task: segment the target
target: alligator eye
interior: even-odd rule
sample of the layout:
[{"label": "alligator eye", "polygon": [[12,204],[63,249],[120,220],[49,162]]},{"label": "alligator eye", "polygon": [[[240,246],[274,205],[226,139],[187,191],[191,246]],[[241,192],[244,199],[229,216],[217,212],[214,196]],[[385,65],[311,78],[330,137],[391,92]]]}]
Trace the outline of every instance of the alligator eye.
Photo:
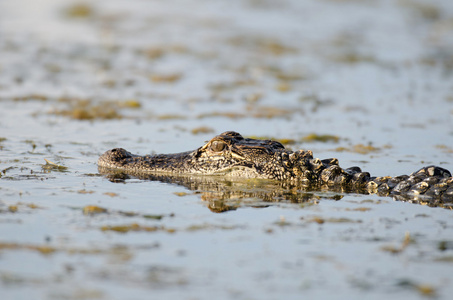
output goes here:
[{"label": "alligator eye", "polygon": [[214,141],[212,142],[210,147],[212,151],[216,152],[220,152],[224,150],[226,145],[224,142],[220,141]]}]

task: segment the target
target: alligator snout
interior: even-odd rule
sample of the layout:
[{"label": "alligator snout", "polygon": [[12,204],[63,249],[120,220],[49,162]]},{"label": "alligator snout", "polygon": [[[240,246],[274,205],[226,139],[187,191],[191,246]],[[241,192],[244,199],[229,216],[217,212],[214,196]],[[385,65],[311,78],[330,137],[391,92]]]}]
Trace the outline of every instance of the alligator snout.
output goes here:
[{"label": "alligator snout", "polygon": [[134,157],[131,153],[122,148],[115,148],[107,151],[99,157],[98,161],[98,165],[108,167],[114,167],[115,163],[119,163],[127,161],[127,159]]}]

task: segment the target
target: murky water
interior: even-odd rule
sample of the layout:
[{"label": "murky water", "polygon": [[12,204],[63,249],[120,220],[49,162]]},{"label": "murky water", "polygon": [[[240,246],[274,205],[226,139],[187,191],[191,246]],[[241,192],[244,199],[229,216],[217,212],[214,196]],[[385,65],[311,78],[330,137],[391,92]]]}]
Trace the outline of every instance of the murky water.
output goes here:
[{"label": "murky water", "polygon": [[[175,183],[133,178],[112,180],[98,173],[96,160],[104,151],[119,145],[136,154],[180,152],[197,148],[214,135],[232,129],[246,136],[291,139],[289,147],[310,149],[320,158],[337,157],[343,167],[358,165],[373,175],[405,175],[424,165],[435,164],[453,171],[453,5],[446,1],[263,1],[100,1],[74,2],[50,0],[0,1],[0,299],[136,299],[152,298],[196,299],[299,299],[303,297],[362,299],[448,298],[453,292],[453,215],[450,209],[403,202],[378,196],[299,191],[283,194],[271,182],[204,179]],[[308,138],[313,134],[326,135],[324,142]],[[46,168],[44,158],[62,166]]]}]

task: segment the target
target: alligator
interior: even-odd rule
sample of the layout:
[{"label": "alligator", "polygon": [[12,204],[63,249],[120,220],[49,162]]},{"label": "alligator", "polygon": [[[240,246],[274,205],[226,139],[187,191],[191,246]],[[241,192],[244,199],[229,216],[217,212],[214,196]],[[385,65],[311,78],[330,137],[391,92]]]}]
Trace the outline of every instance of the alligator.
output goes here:
[{"label": "alligator", "polygon": [[373,194],[406,198],[414,198],[440,202],[453,202],[453,178],[449,170],[434,165],[426,166],[409,175],[375,177],[355,166],[343,169],[339,165],[338,159],[334,158],[324,159],[314,158],[311,150],[289,151],[279,141],[245,138],[235,131],[228,131],[214,137],[204,145],[193,151],[170,154],[147,155],[142,156],[133,154],[121,148],[116,148],[105,152],[98,160],[98,166],[100,170],[114,170],[133,175],[160,174],[172,174],[209,175],[230,177],[255,178],[276,180],[308,189],[331,190],[340,190],[350,193]]}]

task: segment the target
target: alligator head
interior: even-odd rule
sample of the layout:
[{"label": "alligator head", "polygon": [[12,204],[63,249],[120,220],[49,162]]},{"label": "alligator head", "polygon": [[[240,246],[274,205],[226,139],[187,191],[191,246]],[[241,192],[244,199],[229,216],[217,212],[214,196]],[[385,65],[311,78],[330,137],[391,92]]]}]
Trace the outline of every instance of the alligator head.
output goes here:
[{"label": "alligator head", "polygon": [[283,179],[285,169],[282,164],[289,159],[289,153],[282,144],[276,141],[245,138],[238,133],[231,131],[227,131],[215,137],[199,148],[193,151],[172,154],[147,155],[143,156],[135,155],[121,148],[117,148],[107,151],[99,158],[98,163],[99,167],[142,173],[167,172],[189,174],[217,175],[252,178]]}]

